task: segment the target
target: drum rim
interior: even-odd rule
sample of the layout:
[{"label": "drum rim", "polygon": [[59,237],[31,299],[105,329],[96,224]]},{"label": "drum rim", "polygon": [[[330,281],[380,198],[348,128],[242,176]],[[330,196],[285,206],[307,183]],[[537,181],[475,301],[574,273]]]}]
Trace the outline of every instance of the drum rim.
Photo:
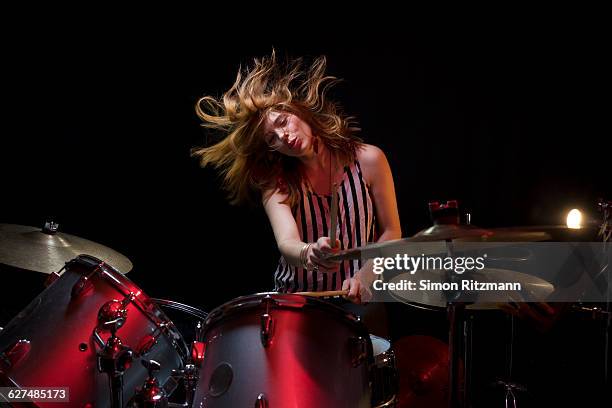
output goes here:
[{"label": "drum rim", "polygon": [[241,296],[226,302],[212,310],[209,314],[205,322],[205,328],[215,325],[245,309],[258,307],[262,305],[264,299],[269,298],[273,300],[283,300],[283,303],[271,302],[274,303],[273,308],[279,309],[296,308],[319,308],[323,310],[327,309],[334,315],[342,318],[347,323],[356,327],[367,334],[367,330],[358,316],[345,310],[338,306],[320,299],[312,297],[291,293],[267,292],[260,292],[252,294]]},{"label": "drum rim", "polygon": [[[80,254],[65,265],[66,270],[75,263],[87,268],[91,268],[90,273],[94,273],[97,268],[103,271],[109,278],[105,277],[104,274],[100,274],[101,279],[113,286],[126,297],[130,294],[129,290],[130,284],[139,290],[139,294],[130,301],[136,307],[157,327],[163,327],[167,330],[161,330],[161,334],[167,337],[170,343],[180,355],[183,361],[189,354],[189,348],[183,336],[172,321],[155,301],[155,300],[142,290],[140,286],[136,284],[110,264],[91,255],[85,254]],[[152,312],[153,307],[157,313]]]}]

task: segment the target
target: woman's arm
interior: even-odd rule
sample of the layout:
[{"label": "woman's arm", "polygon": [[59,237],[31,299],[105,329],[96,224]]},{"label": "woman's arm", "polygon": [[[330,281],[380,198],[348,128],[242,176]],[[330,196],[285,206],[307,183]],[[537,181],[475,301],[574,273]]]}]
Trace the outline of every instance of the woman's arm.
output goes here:
[{"label": "woman's arm", "polygon": [[[376,211],[376,217],[378,221],[378,230],[380,234],[377,243],[401,238],[401,229],[393,179],[390,167],[384,153],[377,147],[370,145],[363,145],[357,155],[365,180],[369,187],[370,192]],[[343,283],[343,290],[349,290],[349,299],[357,303],[370,297],[369,289],[376,277],[372,270],[372,260],[368,260],[356,274],[354,278],[348,279]]]},{"label": "woman's arm", "polygon": [[[279,250],[288,263],[294,266],[303,267],[301,255],[306,243],[301,240],[296,222],[289,205],[282,203],[287,197],[286,195],[278,190],[264,195],[263,205],[272,227],[277,244]],[[324,270],[331,271],[335,271],[338,267],[337,263],[331,261],[327,261],[321,258],[322,253],[335,251],[331,248],[329,237],[321,237],[317,242],[310,245],[305,256],[311,266],[316,265]]]},{"label": "woman's arm", "polygon": [[371,195],[376,211],[376,217],[378,221],[378,230],[380,234],[377,242],[392,240],[401,238],[401,229],[393,179],[391,170],[386,157],[382,150],[375,146],[369,145],[364,145],[358,152],[357,157],[360,163],[365,180],[369,187]]}]

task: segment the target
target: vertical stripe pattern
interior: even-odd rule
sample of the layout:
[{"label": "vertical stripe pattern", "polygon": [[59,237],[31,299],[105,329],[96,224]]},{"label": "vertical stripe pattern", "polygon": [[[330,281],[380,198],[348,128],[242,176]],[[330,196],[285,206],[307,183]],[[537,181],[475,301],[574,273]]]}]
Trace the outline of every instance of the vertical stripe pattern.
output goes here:
[{"label": "vertical stripe pattern", "polygon": [[[374,208],[369,189],[364,180],[359,163],[355,161],[352,165],[345,167],[343,179],[337,190],[338,200],[337,228],[340,244],[340,249],[347,249],[362,246],[376,239]],[[304,268],[289,265],[283,257],[281,257],[274,276],[275,290],[279,292],[320,291],[337,290],[341,288],[343,280],[353,276],[361,268],[361,260],[346,260],[342,262],[338,273],[330,273],[308,271]],[[330,228],[330,219],[331,197],[319,195],[302,187],[299,205],[295,214],[296,222],[302,241],[307,242],[316,242],[321,236],[328,236]]]}]

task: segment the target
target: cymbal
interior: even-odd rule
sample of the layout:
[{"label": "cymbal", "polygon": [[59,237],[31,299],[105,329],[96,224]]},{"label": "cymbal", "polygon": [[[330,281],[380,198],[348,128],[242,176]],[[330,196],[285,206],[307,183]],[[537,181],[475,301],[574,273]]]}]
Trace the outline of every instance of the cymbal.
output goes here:
[{"label": "cymbal", "polygon": [[326,259],[333,260],[370,259],[380,257],[393,256],[399,253],[411,253],[417,255],[425,254],[429,255],[443,253],[446,251],[445,241],[441,241],[427,240],[423,241],[410,237],[396,240],[392,240],[383,242],[370,244],[363,246],[350,249],[342,250],[326,256]]},{"label": "cymbal", "polygon": [[132,262],[123,255],[112,249],[83,238],[60,232],[50,233],[43,232],[40,228],[10,224],[0,224],[0,263],[22,269],[49,274],[60,271],[67,262],[82,254],[88,254],[108,263],[122,273],[128,273],[132,268]]},{"label": "cymbal", "polygon": [[[522,293],[527,293],[532,298],[543,300],[554,291],[554,286],[545,280],[535,276],[511,270],[494,268],[484,268],[486,269],[469,271],[462,279],[467,279],[485,283],[520,283],[522,291],[478,291],[464,292],[472,303],[467,308],[476,310],[496,308],[496,304],[523,301]],[[389,290],[390,294],[402,303],[421,305],[439,308],[445,308],[450,300],[450,295],[441,290],[418,290],[420,280],[427,280],[432,284],[449,282],[447,270],[418,270],[413,273],[400,273],[388,281],[396,284],[405,280],[415,282],[417,289],[413,290]]]},{"label": "cymbal", "polygon": [[592,228],[572,229],[562,226],[541,226],[494,228],[485,229],[469,225],[440,224],[432,226],[417,233],[411,237],[377,243],[340,251],[328,256],[328,260],[369,259],[379,257],[392,256],[396,254],[421,255],[431,255],[446,252],[445,242],[531,242],[554,241],[579,241],[596,238],[596,229]]},{"label": "cymbal", "polygon": [[479,228],[475,226],[471,225],[443,224],[436,224],[417,233],[413,237],[414,239],[421,242],[448,240],[463,238],[481,239],[484,237],[492,236],[493,234],[492,230]]}]

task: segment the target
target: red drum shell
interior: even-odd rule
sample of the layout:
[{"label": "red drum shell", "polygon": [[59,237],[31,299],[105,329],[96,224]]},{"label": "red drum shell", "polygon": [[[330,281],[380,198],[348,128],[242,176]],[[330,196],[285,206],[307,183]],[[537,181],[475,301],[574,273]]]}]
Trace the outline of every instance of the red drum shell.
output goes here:
[{"label": "red drum shell", "polygon": [[[98,372],[97,363],[97,353],[101,348],[93,334],[98,322],[98,312],[105,303],[114,300],[123,300],[133,292],[135,298],[127,303],[127,318],[116,334],[124,344],[137,352],[138,346],[151,342],[151,336],[155,337],[155,342],[147,353],[135,358],[123,376],[123,399],[125,404],[133,397],[137,387],[142,387],[148,375],[140,360],[157,360],[162,368],[156,375],[162,385],[170,377],[171,369],[182,369],[188,349],[182,337],[168,318],[133,282],[110,266],[93,257],[82,255],[68,263],[62,276],[42,292],[0,332],[0,353],[7,353],[18,340],[30,340],[30,350],[18,361],[12,365],[0,364],[0,382],[4,386],[35,387],[69,387],[69,403],[36,403],[42,407],[82,407],[89,403],[95,406],[110,406],[110,388],[107,374]],[[74,288],[86,275],[88,283],[80,293]],[[107,332],[100,332],[100,339],[105,342],[111,334]]]},{"label": "red drum shell", "polygon": [[[290,294],[263,293],[239,298],[229,302],[212,311],[206,322],[202,339],[207,345],[194,400],[194,407],[218,408],[263,406],[278,407],[340,407],[355,408],[371,406],[369,370],[373,363],[372,346],[367,330],[357,318],[338,307],[318,299]],[[262,338],[262,328],[266,328],[266,313],[272,320],[269,342],[266,347]],[[364,354],[361,359],[354,360],[359,353],[360,343]],[[268,405],[256,405],[258,399],[265,399]]]}]

